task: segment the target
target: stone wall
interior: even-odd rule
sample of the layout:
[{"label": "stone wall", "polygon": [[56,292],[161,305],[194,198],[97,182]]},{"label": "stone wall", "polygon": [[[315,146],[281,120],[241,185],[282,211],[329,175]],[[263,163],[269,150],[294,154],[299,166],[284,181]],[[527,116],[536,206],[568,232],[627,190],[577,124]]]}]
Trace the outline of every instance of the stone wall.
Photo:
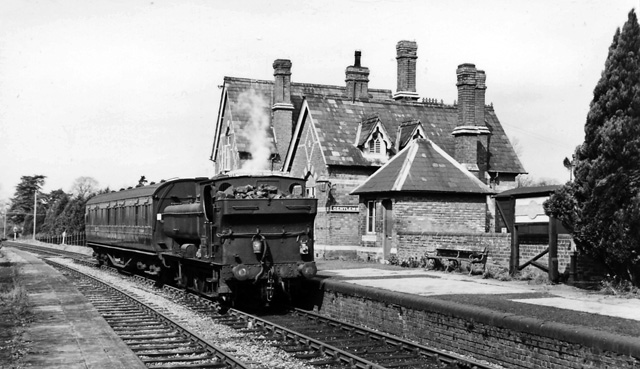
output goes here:
[{"label": "stone wall", "polygon": [[533,369],[544,368],[559,369],[574,368],[579,369],[612,368],[627,369],[640,367],[640,345],[635,338],[618,336],[605,332],[540,320],[533,318],[501,313],[486,309],[417,296],[379,290],[337,282],[327,283],[322,286],[322,296],[318,296],[319,305],[315,307],[319,313],[342,320],[409,339],[434,348],[451,351],[511,368]]}]

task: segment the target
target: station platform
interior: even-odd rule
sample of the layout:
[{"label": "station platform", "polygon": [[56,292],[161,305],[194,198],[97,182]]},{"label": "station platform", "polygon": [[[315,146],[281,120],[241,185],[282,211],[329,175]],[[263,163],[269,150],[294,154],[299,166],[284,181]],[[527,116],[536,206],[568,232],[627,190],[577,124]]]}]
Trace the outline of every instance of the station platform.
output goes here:
[{"label": "station platform", "polygon": [[562,284],[532,284],[526,281],[501,281],[493,279],[485,279],[477,275],[470,276],[460,273],[396,267],[366,263],[352,263],[325,261],[318,261],[319,277],[356,285],[422,296],[466,295],[470,297],[477,295],[492,295],[496,298],[526,304],[550,307],[584,313],[614,317],[630,320],[629,324],[637,323],[640,331],[640,299],[620,297],[593,292]]},{"label": "station platform", "polygon": [[337,318],[362,322],[371,328],[394,334],[438,348],[467,354],[475,358],[512,368],[640,368],[640,299],[608,295],[563,284],[533,283],[526,281],[486,279],[482,276],[369,263],[323,260],[317,260],[318,274],[314,282],[320,292],[314,306],[320,312]]},{"label": "station platform", "polygon": [[142,368],[146,367],[115,333],[107,323],[79,291],[59,272],[36,257],[29,253],[10,247],[11,242],[4,242],[2,251],[17,269],[17,274],[27,295],[29,306],[29,321],[24,327],[21,339],[25,346],[25,351],[19,362],[19,367],[48,368],[91,368],[95,369],[120,368]]}]

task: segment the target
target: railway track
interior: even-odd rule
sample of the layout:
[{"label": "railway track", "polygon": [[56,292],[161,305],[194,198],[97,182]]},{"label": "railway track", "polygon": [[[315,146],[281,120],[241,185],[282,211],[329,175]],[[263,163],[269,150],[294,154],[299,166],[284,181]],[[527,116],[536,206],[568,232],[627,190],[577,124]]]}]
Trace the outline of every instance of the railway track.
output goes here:
[{"label": "railway track", "polygon": [[256,366],[238,361],[232,354],[210,344],[196,334],[185,329],[182,325],[143,302],[117,288],[62,264],[49,260],[44,260],[49,264],[64,272],[67,276],[88,299],[114,330],[148,368],[215,368],[246,369],[255,368]]},{"label": "railway track", "polygon": [[[257,316],[233,309],[223,315],[218,314],[217,304],[204,298],[170,286],[165,285],[161,293],[197,312],[208,316],[216,322],[254,336],[265,344],[273,345],[316,368],[351,368],[374,369],[390,368],[445,369],[495,369],[492,365],[475,361],[456,354],[438,350],[393,336],[336,320],[300,309],[296,309],[284,314]],[[139,282],[151,288],[155,281],[139,276],[130,276]],[[85,265],[96,266],[95,262],[87,262],[86,256],[73,259]],[[113,273],[119,274],[116,268],[103,267]],[[101,300],[96,300],[96,307],[100,306]],[[123,323],[118,328],[127,325]]]}]

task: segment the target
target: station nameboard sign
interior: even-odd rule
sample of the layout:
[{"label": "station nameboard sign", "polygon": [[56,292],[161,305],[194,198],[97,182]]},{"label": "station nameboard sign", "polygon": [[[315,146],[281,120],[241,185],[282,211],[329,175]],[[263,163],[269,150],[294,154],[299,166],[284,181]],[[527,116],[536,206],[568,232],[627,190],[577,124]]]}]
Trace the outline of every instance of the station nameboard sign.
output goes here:
[{"label": "station nameboard sign", "polygon": [[359,206],[357,205],[334,205],[330,207],[330,212],[355,213],[359,213]]},{"label": "station nameboard sign", "polygon": [[538,197],[515,199],[515,224],[532,223],[549,223],[549,218],[544,211],[543,204],[550,196],[545,196],[541,197]]}]

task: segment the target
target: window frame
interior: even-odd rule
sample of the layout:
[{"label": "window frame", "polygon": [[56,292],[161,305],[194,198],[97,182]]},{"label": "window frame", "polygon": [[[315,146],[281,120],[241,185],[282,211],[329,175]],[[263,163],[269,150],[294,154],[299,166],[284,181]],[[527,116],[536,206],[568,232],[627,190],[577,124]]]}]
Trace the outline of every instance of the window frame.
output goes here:
[{"label": "window frame", "polygon": [[366,226],[365,230],[367,234],[376,234],[376,219],[377,211],[376,207],[377,203],[375,200],[370,200],[366,202],[367,209],[366,212]]}]

